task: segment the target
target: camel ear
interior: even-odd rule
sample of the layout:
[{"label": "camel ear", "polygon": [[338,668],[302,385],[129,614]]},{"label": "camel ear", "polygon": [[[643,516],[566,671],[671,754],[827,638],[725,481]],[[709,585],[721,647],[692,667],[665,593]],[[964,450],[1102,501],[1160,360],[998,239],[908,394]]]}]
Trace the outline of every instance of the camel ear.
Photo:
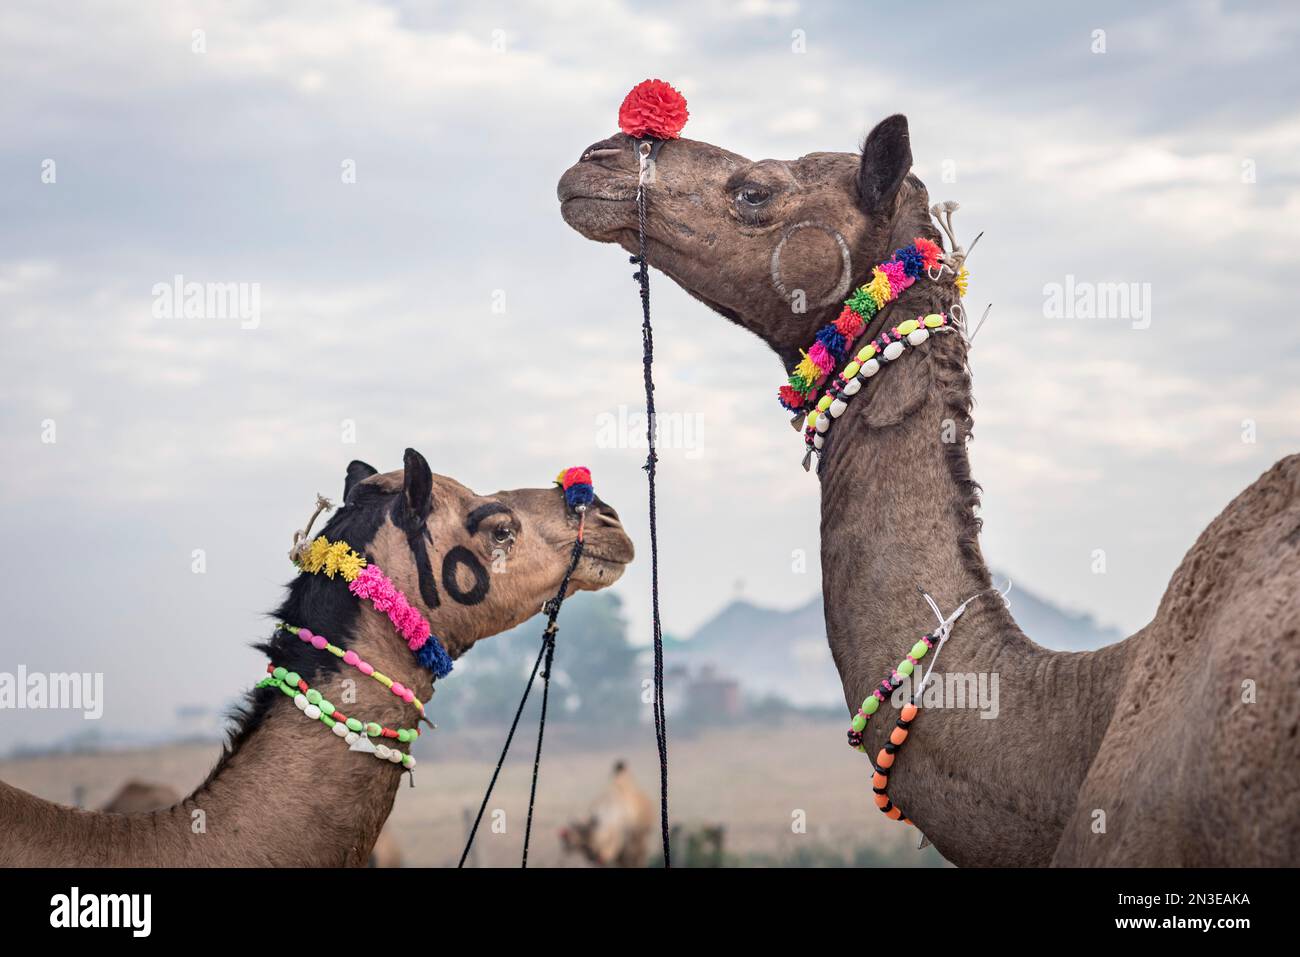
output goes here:
[{"label": "camel ear", "polygon": [[368,464],[358,460],[353,460],[347,467],[344,489],[342,499],[346,503],[352,491],[360,482],[369,477],[377,474],[377,470]]},{"label": "camel ear", "polygon": [[861,162],[858,174],[858,187],[860,203],[866,213],[873,214],[885,208],[892,200],[912,166],[912,157],[907,117],[901,114],[896,114],[883,120],[869,133],[863,146]]},{"label": "camel ear", "polygon": [[432,498],[432,475],[430,467],[424,457],[414,449],[406,448],[404,455],[404,476],[403,487],[405,504],[408,511],[422,521],[431,513],[433,507]]},{"label": "camel ear", "polygon": [[873,428],[883,428],[896,425],[915,412],[925,400],[932,386],[932,375],[930,353],[927,349],[923,355],[910,356],[914,361],[906,363],[893,371],[903,374],[886,379],[883,375],[872,383],[879,382],[883,388],[877,388],[870,397],[865,413],[867,424]]}]

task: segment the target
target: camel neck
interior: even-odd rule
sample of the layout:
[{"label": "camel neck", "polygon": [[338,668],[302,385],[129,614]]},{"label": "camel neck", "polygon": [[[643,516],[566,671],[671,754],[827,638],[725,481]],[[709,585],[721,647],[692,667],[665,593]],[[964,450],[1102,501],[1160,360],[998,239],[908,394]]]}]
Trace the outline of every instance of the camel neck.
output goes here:
[{"label": "camel neck", "polygon": [[[13,847],[16,861],[68,866],[302,866],[333,867],[364,865],[392,808],[398,788],[408,780],[400,766],[351,749],[324,725],[301,714],[290,698],[272,687],[255,691],[248,718],[207,781],[175,807],[146,814],[123,815],[81,811],[56,805],[0,785],[0,818],[12,813],[34,822],[31,833],[43,836],[39,845]],[[312,678],[312,686],[351,715],[392,728],[413,727],[418,716],[414,709],[379,684],[354,670],[323,669]],[[381,672],[409,679],[420,698],[427,699],[432,689],[427,673],[417,674],[407,650],[391,640],[388,622],[375,613],[362,619],[349,644]]]},{"label": "camel neck", "polygon": [[[901,662],[914,642],[938,623],[917,589],[928,591],[945,613],[993,584],[978,545],[974,511],[977,489],[969,479],[965,443],[971,424],[965,341],[955,332],[936,336],[882,371],[840,417],[829,434],[819,470],[822,487],[822,564],[828,637],[851,712]],[[1053,653],[1028,640],[996,594],[976,599],[955,626],[935,675],[949,693],[930,707],[925,702],[890,782],[890,796],[947,857],[958,864],[1039,864],[1048,862],[1112,712],[1119,683],[1107,678],[1122,665],[1122,645],[1089,654]],[[901,298],[889,323],[944,308],[939,288],[931,284]],[[868,725],[864,740],[869,755],[875,755],[892,724],[887,706]],[[869,761],[845,748],[847,758],[862,760],[866,801]]]}]

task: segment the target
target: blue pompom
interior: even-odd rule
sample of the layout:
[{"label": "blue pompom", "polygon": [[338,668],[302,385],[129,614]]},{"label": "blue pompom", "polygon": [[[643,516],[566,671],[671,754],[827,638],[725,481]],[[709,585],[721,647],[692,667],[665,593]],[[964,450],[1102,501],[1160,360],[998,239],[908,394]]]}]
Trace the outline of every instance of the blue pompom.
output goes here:
[{"label": "blue pompom", "polygon": [[919,279],[924,270],[924,257],[913,245],[896,250],[893,258],[904,265],[904,271],[906,275],[914,279]]},{"label": "blue pompom", "polygon": [[416,653],[419,664],[438,678],[442,678],[448,675],[452,670],[454,665],[453,661],[439,640],[431,635]]},{"label": "blue pompom", "polygon": [[821,328],[816,335],[816,341],[822,344],[830,354],[838,360],[843,358],[843,354],[845,347],[845,338],[832,323]]},{"label": "blue pompom", "polygon": [[594,491],[592,485],[584,483],[575,483],[565,490],[564,494],[566,502],[570,508],[574,508],[591,505],[594,500]]}]

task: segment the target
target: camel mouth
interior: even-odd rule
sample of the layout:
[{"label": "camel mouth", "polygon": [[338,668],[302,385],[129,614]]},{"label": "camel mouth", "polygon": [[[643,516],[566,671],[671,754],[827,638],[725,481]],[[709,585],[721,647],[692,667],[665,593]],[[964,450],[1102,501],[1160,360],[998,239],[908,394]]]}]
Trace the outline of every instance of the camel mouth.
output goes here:
[{"label": "camel mouth", "polygon": [[635,222],[636,211],[635,200],[600,196],[576,195],[561,200],[561,216],[567,224],[585,238],[602,243],[620,243],[621,234],[628,231],[631,223]]},{"label": "camel mouth", "polygon": [[607,243],[619,242],[618,233],[636,224],[636,178],[616,175],[593,164],[580,163],[566,170],[559,180],[556,191],[560,204],[562,217],[567,224],[586,238]]}]

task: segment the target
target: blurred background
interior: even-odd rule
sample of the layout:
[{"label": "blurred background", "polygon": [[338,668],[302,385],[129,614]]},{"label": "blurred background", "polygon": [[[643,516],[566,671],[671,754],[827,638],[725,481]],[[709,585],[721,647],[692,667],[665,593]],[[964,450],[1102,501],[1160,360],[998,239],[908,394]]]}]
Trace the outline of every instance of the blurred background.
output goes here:
[{"label": "blurred background", "polygon": [[[98,807],[129,777],[152,777],[184,793],[208,771],[228,707],[264,667],[250,643],[264,636],[290,570],[283,556],[318,492],[338,497],[349,459],[396,469],[406,445],[479,492],[547,483],[563,465],[585,463],[647,557],[638,300],[623,251],[586,242],[561,222],[554,184],[587,145],[612,133],[622,95],[649,75],[672,81],[691,103],[687,134],[759,159],[856,148],[871,125],[894,111],[909,115],[915,168],[935,200],[958,199],[961,233],[983,232],[967,304],[995,306],[970,355],[977,399],[973,471],[983,485],[984,549],[1030,637],[1057,649],[1092,649],[1143,626],[1186,548],[1232,497],[1300,441],[1300,334],[1291,320],[1300,128],[1299,20],[1287,3],[1090,4],[1085,12],[1032,3],[926,6],[768,0],[502,3],[271,2],[8,3],[0,11],[0,327],[0,437],[7,456],[0,482],[1,572],[9,586],[0,671],[102,673],[103,717],[50,709],[0,711],[0,776],[48,798]],[[675,816],[713,863],[938,863],[874,812],[861,760],[842,745],[845,708],[820,618],[817,482],[798,467],[802,449],[772,397],[782,369],[766,347],[654,276],[658,404],[672,431],[660,448],[660,529]],[[558,661],[561,713],[543,778],[542,827],[578,818],[620,758],[646,789],[658,777],[647,694],[648,564],[639,560],[615,589],[567,604]],[[420,742],[421,788],[401,790],[395,816],[407,864],[452,864],[534,655],[537,622],[476,647],[436,696],[437,740]],[[1052,305],[1063,289],[1123,283],[1141,304],[1124,315],[1091,317]],[[190,318],[165,292],[177,283],[236,284],[245,310]],[[522,806],[528,782],[522,752],[503,779],[502,806]],[[512,863],[518,837],[480,838],[481,863]],[[548,839],[543,862],[577,862]]]}]

